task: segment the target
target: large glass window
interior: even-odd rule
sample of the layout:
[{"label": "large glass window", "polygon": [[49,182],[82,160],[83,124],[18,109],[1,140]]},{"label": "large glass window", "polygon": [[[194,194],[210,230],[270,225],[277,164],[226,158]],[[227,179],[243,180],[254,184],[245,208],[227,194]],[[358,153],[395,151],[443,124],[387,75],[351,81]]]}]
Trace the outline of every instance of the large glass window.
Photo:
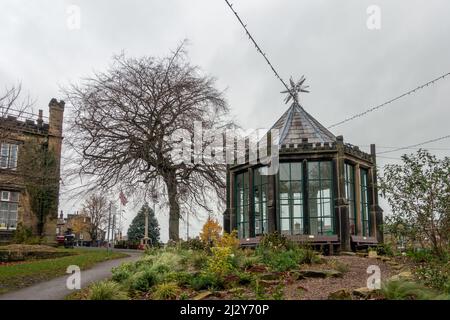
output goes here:
[{"label": "large glass window", "polygon": [[362,234],[364,236],[369,236],[370,234],[370,215],[369,204],[368,181],[368,172],[365,168],[360,170],[361,188],[361,197],[360,201],[361,209]]},{"label": "large glass window", "polygon": [[268,228],[267,207],[267,189],[268,184],[267,167],[261,167],[254,170],[253,188],[254,200],[255,229],[255,235],[259,235],[267,232]]},{"label": "large glass window", "polygon": [[302,163],[299,162],[295,163],[280,163],[279,174],[279,199],[280,225],[281,233],[286,234],[303,234],[304,230],[303,219],[303,189],[302,185],[303,181]]},{"label": "large glass window", "polygon": [[2,143],[0,149],[0,168],[3,169],[16,169],[17,165],[17,163],[18,145],[16,144]]},{"label": "large glass window", "polygon": [[357,235],[356,222],[356,213],[355,190],[355,170],[354,166],[346,163],[344,166],[345,170],[345,196],[348,201],[349,205],[349,214],[350,234]]},{"label": "large glass window", "polygon": [[308,162],[308,196],[309,218],[309,233],[316,235],[330,235],[334,234],[333,207],[333,178],[332,161],[316,161],[314,162]]},{"label": "large glass window", "polygon": [[244,172],[236,175],[236,208],[237,220],[238,234],[240,238],[245,238],[250,236],[249,227],[249,177],[248,172]]},{"label": "large glass window", "polygon": [[16,229],[17,225],[18,213],[18,209],[19,193],[10,191],[0,191],[0,229],[7,229],[12,230]]}]

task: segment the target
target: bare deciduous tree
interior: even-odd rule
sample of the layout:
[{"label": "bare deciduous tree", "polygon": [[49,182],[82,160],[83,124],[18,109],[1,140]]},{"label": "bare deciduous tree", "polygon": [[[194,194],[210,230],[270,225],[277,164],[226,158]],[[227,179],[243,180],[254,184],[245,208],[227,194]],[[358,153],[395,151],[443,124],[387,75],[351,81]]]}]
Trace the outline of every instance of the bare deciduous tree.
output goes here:
[{"label": "bare deciduous tree", "polygon": [[85,225],[86,229],[90,236],[93,243],[99,239],[99,231],[104,227],[108,220],[109,213],[109,209],[108,200],[105,196],[98,194],[92,194],[86,201],[83,206],[81,214],[89,218],[90,222]]},{"label": "bare deciduous tree", "polygon": [[[176,132],[182,131],[192,140],[194,136],[194,121],[202,122],[203,129],[213,130],[230,124],[227,117],[229,110],[222,93],[215,88],[215,82],[213,78],[201,74],[198,68],[188,62],[183,48],[184,42],[169,56],[162,58],[145,57],[141,58],[127,58],[123,54],[115,57],[108,71],[96,74],[79,85],[73,85],[66,89],[67,100],[73,107],[73,115],[68,140],[71,146],[79,155],[76,173],[84,176],[95,177],[95,185],[107,190],[118,186],[130,192],[141,190],[165,200],[169,207],[169,239],[179,240],[179,222],[182,212],[192,212],[194,207],[198,206],[211,211],[211,203],[223,203],[225,187],[225,164],[202,160],[182,163],[173,160],[171,154],[177,141],[172,139]],[[202,145],[203,151],[212,143],[213,139],[204,139]]]},{"label": "bare deciduous tree", "polygon": [[22,87],[20,83],[14,87],[14,85],[9,88],[6,88],[3,94],[0,94],[0,141],[8,138],[13,130],[16,129],[17,122],[8,118],[8,116],[12,116],[16,118],[19,118],[25,114],[31,108],[34,103],[29,96],[22,99]]}]

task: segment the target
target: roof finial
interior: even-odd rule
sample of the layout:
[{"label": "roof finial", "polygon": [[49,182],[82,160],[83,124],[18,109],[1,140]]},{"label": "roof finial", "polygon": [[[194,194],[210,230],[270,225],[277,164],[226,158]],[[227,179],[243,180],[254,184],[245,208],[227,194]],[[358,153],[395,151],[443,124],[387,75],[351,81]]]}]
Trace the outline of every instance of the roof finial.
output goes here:
[{"label": "roof finial", "polygon": [[303,83],[304,83],[306,79],[303,74],[300,80],[296,84],[291,76],[290,81],[291,88],[288,90],[283,91],[280,93],[286,93],[288,94],[285,99],[285,103],[287,104],[291,99],[292,98],[294,99],[294,103],[298,103],[298,93],[301,92],[309,93],[308,89],[307,91],[306,89],[310,87],[308,86],[304,86]]}]

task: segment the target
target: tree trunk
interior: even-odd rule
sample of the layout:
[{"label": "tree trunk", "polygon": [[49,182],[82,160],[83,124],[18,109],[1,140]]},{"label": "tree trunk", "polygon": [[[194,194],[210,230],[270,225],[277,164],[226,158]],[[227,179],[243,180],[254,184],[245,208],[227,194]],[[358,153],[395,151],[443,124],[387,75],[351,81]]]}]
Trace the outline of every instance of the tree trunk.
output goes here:
[{"label": "tree trunk", "polygon": [[179,241],[179,228],[180,212],[180,208],[177,197],[177,184],[175,174],[174,172],[171,172],[165,179],[166,186],[168,191],[169,205],[169,239],[175,241]]}]

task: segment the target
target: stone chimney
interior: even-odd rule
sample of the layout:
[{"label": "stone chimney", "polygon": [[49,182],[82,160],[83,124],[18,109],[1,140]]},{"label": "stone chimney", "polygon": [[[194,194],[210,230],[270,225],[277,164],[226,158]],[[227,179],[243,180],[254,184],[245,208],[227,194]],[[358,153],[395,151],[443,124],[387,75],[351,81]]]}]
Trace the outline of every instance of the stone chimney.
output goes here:
[{"label": "stone chimney", "polygon": [[39,109],[38,114],[37,124],[39,128],[41,128],[43,124],[43,110],[41,109]]},{"label": "stone chimney", "polygon": [[49,134],[53,136],[62,137],[63,125],[63,118],[65,102],[61,100],[58,103],[57,99],[54,98],[50,100],[49,107]]}]

